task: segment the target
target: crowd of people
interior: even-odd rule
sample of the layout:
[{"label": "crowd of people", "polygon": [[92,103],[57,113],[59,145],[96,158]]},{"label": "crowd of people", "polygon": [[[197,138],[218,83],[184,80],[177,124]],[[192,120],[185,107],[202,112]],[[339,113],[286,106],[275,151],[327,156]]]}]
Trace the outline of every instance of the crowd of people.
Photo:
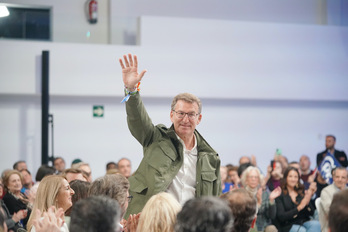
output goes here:
[{"label": "crowd of people", "polygon": [[347,155],[335,149],[336,138],[332,135],[326,136],[326,149],[318,154],[316,168],[311,170],[310,158],[304,154],[300,159],[289,162],[287,157],[277,151],[266,170],[261,170],[258,166],[255,156],[241,156],[238,163],[222,165],[219,155],[196,129],[202,119],[202,104],[199,98],[189,92],[176,95],[171,103],[170,118],[172,124],[169,128],[162,124],[153,125],[140,96],[139,85],[147,70],[138,73],[138,58],[129,54],[120,59],[123,81],[125,88],[125,97],[122,101],[126,108],[128,128],[137,141],[143,146],[143,157],[135,172],[132,172],[131,161],[126,158],[107,163],[105,175],[93,180],[91,166],[80,159],[75,159],[68,168],[62,156],[54,159],[53,166],[43,165],[37,170],[34,182],[25,161],[18,161],[9,169],[2,172],[0,193],[1,199],[0,222],[0,231],[55,231],[68,232],[82,231],[169,232],[240,232],[257,231],[304,232],[320,231],[343,232],[348,225]]}]

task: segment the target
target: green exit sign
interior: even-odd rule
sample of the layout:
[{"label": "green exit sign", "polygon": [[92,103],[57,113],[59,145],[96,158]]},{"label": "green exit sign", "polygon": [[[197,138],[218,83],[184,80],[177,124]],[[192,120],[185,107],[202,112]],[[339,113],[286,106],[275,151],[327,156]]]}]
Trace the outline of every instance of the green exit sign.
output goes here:
[{"label": "green exit sign", "polygon": [[104,115],[104,106],[98,105],[94,106],[93,107],[93,117],[103,117]]}]

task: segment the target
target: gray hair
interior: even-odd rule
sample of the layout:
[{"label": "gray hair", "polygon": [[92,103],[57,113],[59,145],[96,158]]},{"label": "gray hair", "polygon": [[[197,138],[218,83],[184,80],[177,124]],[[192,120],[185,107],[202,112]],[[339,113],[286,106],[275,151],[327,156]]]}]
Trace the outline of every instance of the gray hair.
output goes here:
[{"label": "gray hair", "polygon": [[262,179],[261,174],[258,168],[253,166],[249,166],[248,168],[244,170],[241,177],[241,181],[243,186],[246,186],[246,180],[249,174],[252,170],[256,171],[259,177],[259,182],[260,186],[262,183]]},{"label": "gray hair", "polygon": [[201,101],[199,98],[192,94],[188,93],[182,93],[177,95],[176,95],[173,100],[171,106],[171,110],[175,110],[176,103],[180,100],[182,100],[189,103],[197,103],[199,110],[198,114],[199,113],[200,114],[202,110],[202,106]]}]

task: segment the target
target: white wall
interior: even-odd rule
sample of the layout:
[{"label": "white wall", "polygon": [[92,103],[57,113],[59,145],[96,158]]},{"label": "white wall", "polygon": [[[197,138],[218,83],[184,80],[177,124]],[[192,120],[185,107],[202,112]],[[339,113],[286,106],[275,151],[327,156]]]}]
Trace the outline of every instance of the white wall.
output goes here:
[{"label": "white wall", "polygon": [[[147,68],[148,72],[141,85],[141,93],[154,123],[170,125],[169,116],[171,98],[179,92],[190,91],[201,97],[203,102],[203,120],[198,129],[219,153],[223,164],[236,163],[241,155],[255,154],[261,167],[264,171],[276,148],[281,148],[290,161],[298,159],[300,155],[307,154],[315,161],[315,154],[324,148],[324,136],[330,132],[338,137],[337,148],[348,151],[348,101],[345,89],[347,68],[347,40],[342,39],[347,35],[347,29],[336,27],[319,27],[311,25],[278,25],[266,23],[229,22],[222,20],[204,20],[181,18],[144,17],[141,25],[143,42],[141,46],[91,45],[84,44],[29,42],[0,40],[0,151],[1,157],[0,170],[10,167],[18,159],[27,159],[30,170],[36,170],[40,163],[41,156],[40,69],[41,50],[50,50],[50,83],[51,101],[50,112],[54,114],[54,141],[55,155],[63,156],[69,162],[78,157],[92,164],[94,178],[103,175],[106,162],[129,155],[135,167],[139,164],[142,150],[127,130],[124,107],[121,103],[123,88],[120,69],[117,59],[127,52],[139,54],[140,69]],[[92,105],[105,105],[105,118],[92,118]],[[164,39],[157,39],[163,21],[170,30],[160,36]],[[176,42],[171,40],[171,33],[182,35]],[[202,32],[211,32],[204,38]],[[190,31],[193,26],[196,30]]]}]

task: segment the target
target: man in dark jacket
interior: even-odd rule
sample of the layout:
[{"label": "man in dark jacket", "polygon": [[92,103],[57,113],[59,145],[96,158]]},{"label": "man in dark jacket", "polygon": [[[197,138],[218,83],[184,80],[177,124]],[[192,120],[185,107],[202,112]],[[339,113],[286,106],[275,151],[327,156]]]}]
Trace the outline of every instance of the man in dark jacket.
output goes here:
[{"label": "man in dark jacket", "polygon": [[215,151],[196,130],[196,126],[200,123],[202,118],[201,111],[202,107],[201,102],[196,96],[188,93],[179,94],[173,99],[170,114],[172,124],[169,129],[164,125],[154,125],[146,111],[139,93],[139,84],[146,71],[144,69],[139,75],[137,68],[137,57],[130,54],[128,56],[124,55],[124,64],[121,58],[120,62],[122,69],[122,73],[126,96],[123,101],[126,102],[126,107],[128,127],[132,134],[143,147],[143,152],[144,156],[136,172],[129,178],[130,186],[130,194],[133,198],[129,205],[125,218],[130,214],[135,214],[140,212],[149,198],[157,193],[165,191],[171,193],[182,205],[191,198],[206,195],[212,195],[217,196],[221,194],[220,159],[218,155]]},{"label": "man in dark jacket", "polygon": [[344,151],[339,151],[335,149],[336,137],[332,135],[328,135],[326,136],[326,140],[325,147],[326,145],[326,150],[317,154],[317,166],[319,167],[322,161],[328,153],[329,153],[334,156],[337,160],[343,167],[347,167],[348,165],[347,156]]}]

